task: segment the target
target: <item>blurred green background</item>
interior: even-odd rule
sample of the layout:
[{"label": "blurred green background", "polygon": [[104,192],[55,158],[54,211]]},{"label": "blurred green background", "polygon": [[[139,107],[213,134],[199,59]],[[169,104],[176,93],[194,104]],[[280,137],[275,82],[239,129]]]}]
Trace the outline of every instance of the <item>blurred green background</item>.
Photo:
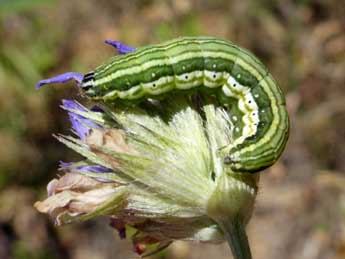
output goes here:
[{"label": "blurred green background", "polygon": [[[53,133],[70,133],[67,115],[59,108],[62,98],[81,98],[74,84],[46,87],[37,92],[34,87],[38,80],[67,71],[86,72],[117,52],[102,42],[107,38],[120,40],[134,46],[140,46],[184,35],[212,35],[228,39],[252,51],[266,64],[286,94],[291,121],[291,135],[286,151],[277,164],[262,174],[261,187],[254,215],[248,227],[254,258],[277,259],[306,259],[345,258],[345,3],[338,0],[233,1],[219,0],[173,0],[169,1],[147,0],[118,0],[114,1],[98,0],[57,1],[39,0],[0,0],[0,258],[69,258],[73,259],[90,258],[135,258],[130,243],[119,239],[116,232],[109,227],[106,219],[56,228],[51,219],[36,212],[32,206],[35,201],[45,197],[45,187],[49,180],[56,177],[58,161],[74,161],[78,156],[51,137]],[[177,242],[164,252],[153,258],[178,259],[230,258],[230,251],[226,245],[217,245]]]}]

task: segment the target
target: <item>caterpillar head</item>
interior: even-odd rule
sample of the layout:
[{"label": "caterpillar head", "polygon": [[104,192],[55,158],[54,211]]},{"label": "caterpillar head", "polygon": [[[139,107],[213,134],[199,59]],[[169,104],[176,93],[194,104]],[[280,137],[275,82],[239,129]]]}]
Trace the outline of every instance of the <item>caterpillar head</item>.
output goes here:
[{"label": "caterpillar head", "polygon": [[80,84],[81,89],[82,89],[86,96],[91,97],[93,97],[95,94],[95,92],[93,88],[94,84],[94,72],[92,71],[86,74],[85,74]]}]

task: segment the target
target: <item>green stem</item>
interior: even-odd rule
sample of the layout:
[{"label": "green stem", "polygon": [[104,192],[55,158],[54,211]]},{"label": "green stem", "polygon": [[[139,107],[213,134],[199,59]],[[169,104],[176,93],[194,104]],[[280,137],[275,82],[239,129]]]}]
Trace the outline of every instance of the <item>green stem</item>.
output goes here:
[{"label": "green stem", "polygon": [[222,229],[234,256],[234,259],[252,259],[252,257],[248,240],[245,230],[245,225],[237,220],[234,221],[230,222],[220,222],[220,226]]}]

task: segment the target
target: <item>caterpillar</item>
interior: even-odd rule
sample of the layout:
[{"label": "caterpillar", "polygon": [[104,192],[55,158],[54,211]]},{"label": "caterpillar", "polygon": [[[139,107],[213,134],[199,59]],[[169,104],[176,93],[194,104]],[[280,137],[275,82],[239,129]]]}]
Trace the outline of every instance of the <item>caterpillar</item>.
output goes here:
[{"label": "caterpillar", "polygon": [[113,103],[122,100],[133,101],[160,96],[173,91],[202,90],[212,89],[211,93],[216,95],[223,105],[228,107],[233,127],[233,143],[223,149],[225,163],[235,172],[247,172],[254,173],[270,166],[279,158],[285,147],[289,133],[289,122],[284,95],[264,65],[250,52],[228,41],[212,37],[181,37],[161,44],[153,45],[136,49],[125,45],[120,46],[121,43],[108,41],[112,45],[123,51],[122,55],[115,56],[107,62],[88,73],[81,76],[72,72],[64,78],[67,80],[42,80],[38,86],[54,82],[64,82],[72,78],[78,81],[86,96],[92,99]]}]

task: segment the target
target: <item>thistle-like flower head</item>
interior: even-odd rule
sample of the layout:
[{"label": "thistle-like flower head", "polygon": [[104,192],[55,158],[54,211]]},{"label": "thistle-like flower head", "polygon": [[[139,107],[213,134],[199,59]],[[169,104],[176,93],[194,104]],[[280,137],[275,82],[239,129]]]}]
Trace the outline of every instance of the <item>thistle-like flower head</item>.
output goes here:
[{"label": "thistle-like flower head", "polygon": [[48,186],[48,199],[34,204],[40,212],[50,213],[58,225],[89,219],[102,215],[110,216],[112,226],[118,230],[121,237],[130,236],[138,253],[144,255],[164,248],[174,240],[196,240],[208,242],[221,242],[226,238],[224,229],[234,226],[245,226],[251,215],[257,190],[258,174],[234,173],[224,163],[218,150],[232,142],[231,123],[227,112],[210,101],[195,106],[194,98],[178,96],[172,100],[165,100],[163,104],[157,101],[149,101],[142,105],[130,108],[117,109],[107,107],[88,109],[75,101],[64,99],[62,107],[68,112],[73,131],[78,137],[57,135],[57,139],[86,158],[82,161],[70,163],[61,163],[60,169],[66,173],[58,179],[52,180]]}]

